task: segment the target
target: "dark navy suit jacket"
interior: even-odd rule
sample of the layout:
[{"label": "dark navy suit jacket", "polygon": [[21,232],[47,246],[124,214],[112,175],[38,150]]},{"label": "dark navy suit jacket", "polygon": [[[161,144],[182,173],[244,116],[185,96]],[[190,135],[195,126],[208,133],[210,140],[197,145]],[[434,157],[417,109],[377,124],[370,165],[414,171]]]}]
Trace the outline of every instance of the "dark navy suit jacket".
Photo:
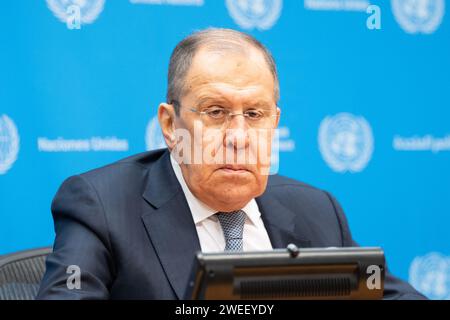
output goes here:
[{"label": "dark navy suit jacket", "polygon": [[[39,299],[170,299],[183,298],[188,282],[195,253],[201,250],[194,222],[184,194],[172,169],[168,149],[163,149],[133,156],[99,169],[71,177],[62,184],[52,203],[52,211],[56,234],[53,253],[47,257],[46,270],[38,295]],[[273,247],[284,248],[291,242],[301,247],[355,246],[343,211],[338,203],[329,193],[291,179],[275,175],[269,177],[267,190],[256,200]],[[415,299],[424,297],[407,284],[387,274],[385,285],[385,298]],[[68,265],[78,265],[81,271],[81,289],[67,289]]]}]

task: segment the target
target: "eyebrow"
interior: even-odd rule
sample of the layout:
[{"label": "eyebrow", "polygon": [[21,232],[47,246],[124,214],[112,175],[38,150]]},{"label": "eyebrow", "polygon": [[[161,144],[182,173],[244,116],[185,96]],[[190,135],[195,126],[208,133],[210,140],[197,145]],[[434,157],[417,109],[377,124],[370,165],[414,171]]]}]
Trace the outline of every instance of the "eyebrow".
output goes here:
[{"label": "eyebrow", "polygon": [[207,107],[207,104],[212,103],[210,104],[218,105],[222,105],[226,106],[230,104],[230,101],[224,97],[222,96],[216,96],[211,95],[207,96],[201,97],[197,100],[196,105],[199,108]]},{"label": "eyebrow", "polygon": [[262,107],[269,108],[273,105],[271,103],[265,100],[258,100],[256,101],[251,101],[248,103],[244,103],[244,106],[249,107],[247,106],[254,107]]},{"label": "eyebrow", "polygon": [[[230,103],[230,101],[226,98],[222,96],[218,96],[210,95],[208,96],[204,96],[199,98],[196,104],[199,106],[201,106],[208,102],[221,103]],[[243,107],[256,107],[269,108],[273,105],[271,103],[265,100],[256,100],[254,101],[245,102]]]},{"label": "eyebrow", "polygon": [[198,105],[201,105],[205,103],[205,102],[214,101],[214,102],[218,101],[223,102],[228,101],[225,97],[221,96],[214,96],[210,95],[208,96],[200,97],[197,102]]}]

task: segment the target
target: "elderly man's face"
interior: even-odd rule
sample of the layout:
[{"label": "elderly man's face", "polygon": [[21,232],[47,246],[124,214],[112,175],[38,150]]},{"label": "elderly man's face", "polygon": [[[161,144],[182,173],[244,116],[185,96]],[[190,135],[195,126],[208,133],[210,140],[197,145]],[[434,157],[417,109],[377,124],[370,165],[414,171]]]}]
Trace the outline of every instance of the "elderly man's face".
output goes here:
[{"label": "elderly man's face", "polygon": [[[194,153],[194,145],[200,146],[206,149],[214,145],[213,151],[207,155],[223,155],[217,163],[182,163],[181,167],[184,178],[191,192],[199,199],[214,210],[226,212],[241,209],[253,198],[262,194],[266,188],[268,163],[260,155],[269,156],[273,131],[266,131],[266,135],[252,136],[252,129],[264,128],[275,129],[278,124],[279,114],[274,95],[274,79],[261,52],[253,48],[249,48],[246,53],[232,52],[216,53],[201,48],[195,56],[186,79],[186,93],[180,100],[180,116],[174,117],[170,129],[168,118],[164,114],[173,113],[168,105],[162,104],[160,108],[160,118],[165,136],[174,128],[183,128],[188,130],[192,138],[191,152]],[[264,111],[266,115],[272,115],[263,122],[253,122],[241,116],[233,116],[221,126],[211,125],[208,116],[191,110],[204,111],[217,107],[237,114],[248,113],[253,110]],[[214,141],[205,132],[213,126]],[[202,125],[203,135],[193,129]],[[174,148],[174,141],[166,140],[170,148]],[[231,156],[235,164],[224,163]],[[267,152],[259,150],[263,145]],[[239,161],[245,158],[246,162]]]}]

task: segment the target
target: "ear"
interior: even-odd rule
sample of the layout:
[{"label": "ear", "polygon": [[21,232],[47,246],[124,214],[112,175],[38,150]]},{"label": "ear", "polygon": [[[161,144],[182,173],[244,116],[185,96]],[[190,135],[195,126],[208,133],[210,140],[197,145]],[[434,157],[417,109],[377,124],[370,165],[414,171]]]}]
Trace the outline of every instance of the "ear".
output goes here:
[{"label": "ear", "polygon": [[164,103],[160,103],[158,110],[158,118],[161,129],[166,143],[169,149],[172,150],[176,143],[174,129],[175,131],[175,120],[176,116],[174,106],[170,104]]},{"label": "ear", "polygon": [[277,105],[276,114],[277,114],[276,121],[276,128],[278,128],[279,123],[281,114],[281,110]]}]

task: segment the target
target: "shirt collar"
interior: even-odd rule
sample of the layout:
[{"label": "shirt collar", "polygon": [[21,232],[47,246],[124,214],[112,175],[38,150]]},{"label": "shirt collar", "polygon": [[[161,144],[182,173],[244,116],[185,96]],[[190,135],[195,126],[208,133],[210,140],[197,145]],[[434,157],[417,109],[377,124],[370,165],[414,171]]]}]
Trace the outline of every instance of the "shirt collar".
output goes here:
[{"label": "shirt collar", "polygon": [[[178,181],[181,186],[189,206],[195,224],[200,223],[205,220],[215,215],[218,212],[205,204],[193,195],[186,183],[180,166],[171,154],[170,157],[171,164]],[[256,202],[254,198],[245,206],[241,209],[245,212],[250,221],[255,225],[257,225],[261,215]]]}]

